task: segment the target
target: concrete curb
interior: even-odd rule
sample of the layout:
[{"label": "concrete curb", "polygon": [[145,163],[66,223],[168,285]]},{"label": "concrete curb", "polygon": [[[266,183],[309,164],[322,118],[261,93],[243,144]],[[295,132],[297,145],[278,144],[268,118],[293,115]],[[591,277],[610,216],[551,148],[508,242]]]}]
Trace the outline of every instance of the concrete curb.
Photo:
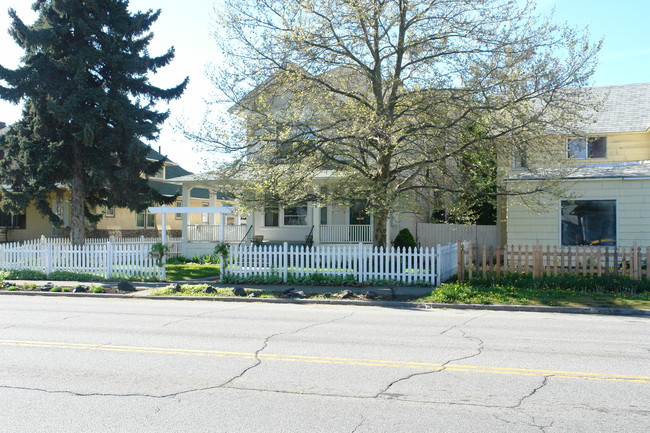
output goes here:
[{"label": "concrete curb", "polygon": [[0,291],[0,295],[27,296],[70,297],[132,299],[155,300],[206,301],[256,303],[333,305],[367,306],[409,309],[422,309],[426,310],[437,309],[476,310],[553,313],[578,314],[591,314],[625,316],[635,316],[650,317],[650,310],[607,307],[570,307],[526,305],[494,305],[470,304],[420,303],[393,301],[370,301],[330,299],[332,300],[309,299],[261,298],[191,296],[141,296],[136,292],[132,294],[80,293],[58,292],[19,291]]}]

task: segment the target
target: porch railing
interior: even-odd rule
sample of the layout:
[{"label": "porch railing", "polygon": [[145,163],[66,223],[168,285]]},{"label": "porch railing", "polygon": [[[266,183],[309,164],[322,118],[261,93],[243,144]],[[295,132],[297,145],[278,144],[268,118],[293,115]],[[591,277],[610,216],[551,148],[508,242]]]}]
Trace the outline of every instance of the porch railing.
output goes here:
[{"label": "porch railing", "polygon": [[[190,225],[188,228],[188,241],[193,242],[219,242],[220,240],[221,227],[218,225]],[[225,242],[239,242],[246,234],[247,229],[246,225],[225,225]]]},{"label": "porch railing", "polygon": [[372,226],[368,225],[324,225],[320,227],[320,238],[322,243],[373,243],[373,235]]}]

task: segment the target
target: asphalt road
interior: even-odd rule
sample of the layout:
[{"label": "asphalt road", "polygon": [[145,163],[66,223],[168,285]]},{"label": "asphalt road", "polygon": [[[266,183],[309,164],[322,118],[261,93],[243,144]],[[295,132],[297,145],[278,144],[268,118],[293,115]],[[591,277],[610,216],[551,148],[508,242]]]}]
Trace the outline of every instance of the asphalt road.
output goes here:
[{"label": "asphalt road", "polygon": [[0,432],[519,432],[650,432],[650,318],[492,311],[414,310],[371,307],[71,298],[1,296],[0,301]]}]

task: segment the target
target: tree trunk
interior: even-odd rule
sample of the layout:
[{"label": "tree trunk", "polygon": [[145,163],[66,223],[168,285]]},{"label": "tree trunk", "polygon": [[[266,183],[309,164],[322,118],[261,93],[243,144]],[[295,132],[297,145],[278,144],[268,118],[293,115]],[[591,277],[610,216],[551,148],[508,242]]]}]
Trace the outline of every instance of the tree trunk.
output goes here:
[{"label": "tree trunk", "polygon": [[73,167],[71,215],[71,240],[73,245],[83,245],[85,242],[85,237],[84,222],[85,218],[84,207],[84,188],[83,169],[81,157],[79,148],[75,148],[75,162]]},{"label": "tree trunk", "polygon": [[387,247],[387,241],[386,237],[387,233],[388,210],[386,209],[382,209],[377,212],[373,215],[374,223],[374,240],[373,244],[376,246]]}]

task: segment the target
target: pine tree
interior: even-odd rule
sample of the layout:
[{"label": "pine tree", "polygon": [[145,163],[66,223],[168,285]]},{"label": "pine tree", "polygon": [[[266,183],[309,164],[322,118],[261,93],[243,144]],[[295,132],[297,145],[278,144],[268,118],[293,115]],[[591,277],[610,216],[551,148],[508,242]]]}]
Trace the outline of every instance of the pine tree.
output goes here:
[{"label": "pine tree", "polygon": [[0,164],[0,179],[11,188],[2,191],[2,205],[5,210],[22,210],[31,202],[58,227],[62,222],[49,203],[51,194],[65,187],[72,193],[71,231],[73,243],[84,243],[84,220],[95,222],[102,218],[99,211],[104,207],[125,207],[138,212],[153,204],[170,202],[176,199],[163,196],[149,186],[147,178],[160,170],[165,161],[152,162],[146,159],[148,149],[142,140],[155,140],[170,112],[157,110],[154,103],[179,98],[187,86],[188,78],[174,88],[164,89],[151,85],[147,75],[169,64],[174,57],[173,47],[159,57],[150,57],[147,48],[154,35],[149,31],[161,11],[129,13],[127,0],[37,0],[32,7],[40,15],[31,26],[26,26],[11,8],[9,14],[13,21],[9,33],[25,52],[21,66],[14,70],[0,66],[0,98],[17,103],[24,101],[23,117],[2,138],[3,155]]}]

